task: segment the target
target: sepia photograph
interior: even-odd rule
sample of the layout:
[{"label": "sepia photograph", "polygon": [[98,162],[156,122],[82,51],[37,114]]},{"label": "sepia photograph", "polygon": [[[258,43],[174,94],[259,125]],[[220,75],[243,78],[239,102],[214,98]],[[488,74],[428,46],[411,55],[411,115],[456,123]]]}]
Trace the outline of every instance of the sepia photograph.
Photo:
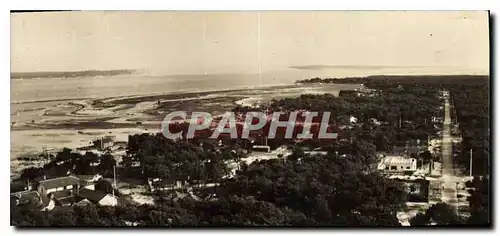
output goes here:
[{"label": "sepia photograph", "polygon": [[17,228],[32,227],[212,227],[467,227],[491,228],[492,224],[491,191],[491,147],[490,11],[167,11],[78,11],[10,12],[10,225]]}]

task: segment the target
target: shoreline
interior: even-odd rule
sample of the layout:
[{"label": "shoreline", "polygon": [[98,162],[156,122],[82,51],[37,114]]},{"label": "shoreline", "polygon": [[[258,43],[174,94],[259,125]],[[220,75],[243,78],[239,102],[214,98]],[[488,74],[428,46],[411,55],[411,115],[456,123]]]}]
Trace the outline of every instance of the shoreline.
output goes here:
[{"label": "shoreline", "polygon": [[[119,137],[118,140],[127,140],[128,135],[139,133],[161,132],[162,119],[166,113],[175,110],[183,110],[187,111],[194,110],[205,111],[216,115],[221,112],[233,109],[236,105],[245,105],[245,102],[266,101],[276,97],[295,97],[316,92],[325,93],[335,93],[340,90],[353,88],[353,85],[315,86],[293,85],[278,85],[247,89],[232,89],[196,92],[182,92],[110,97],[98,99],[92,99],[82,100],[70,99],[71,102],[60,104],[53,103],[34,112],[19,112],[19,118],[16,120],[11,117],[11,121],[18,121],[11,124],[11,156],[11,176],[15,176],[23,168],[35,164],[31,161],[23,161],[18,158],[40,152],[43,146],[57,150],[64,147],[75,149],[105,135]],[[92,135],[86,131],[93,131]]]},{"label": "shoreline", "polygon": [[[290,85],[275,85],[246,89],[238,89],[214,90],[195,92],[179,92],[155,94],[142,94],[83,99],[76,98],[72,99],[48,100],[17,102],[11,102],[11,104],[21,104],[70,101],[64,104],[75,107],[61,112],[61,107],[55,106],[40,107],[33,109],[21,109],[11,114],[11,116],[21,113],[33,111],[40,112],[39,120],[33,119],[30,124],[26,119],[24,123],[11,118],[11,131],[24,130],[30,130],[58,128],[79,129],[92,128],[92,125],[97,125],[109,129],[117,127],[132,127],[136,126],[137,121],[127,121],[134,118],[128,116],[133,113],[142,113],[149,116],[155,116],[160,115],[154,110],[162,107],[153,103],[161,102],[164,107],[163,103],[195,103],[199,100],[210,102],[217,99],[227,99],[233,106],[240,105],[248,105],[244,101],[254,101],[265,100],[265,95],[275,92],[274,90],[301,89],[311,89],[320,88],[322,86],[289,84]],[[58,115],[48,115],[45,111],[48,109],[54,109]],[[121,120],[123,122],[107,122],[105,121]],[[88,122],[94,122],[95,124],[84,125]],[[77,121],[71,120],[71,117],[79,120]]]},{"label": "shoreline", "polygon": [[38,103],[57,102],[73,101],[82,100],[93,100],[97,101],[110,102],[131,99],[129,100],[138,99],[143,99],[154,100],[160,98],[172,96],[174,98],[185,95],[205,95],[215,93],[224,93],[245,91],[258,90],[272,89],[289,88],[295,88],[300,87],[300,85],[294,84],[279,84],[275,85],[267,85],[261,86],[230,89],[198,91],[185,91],[163,92],[157,92],[138,94],[134,94],[118,96],[87,97],[69,98],[54,99],[32,100],[10,101],[11,105]]}]

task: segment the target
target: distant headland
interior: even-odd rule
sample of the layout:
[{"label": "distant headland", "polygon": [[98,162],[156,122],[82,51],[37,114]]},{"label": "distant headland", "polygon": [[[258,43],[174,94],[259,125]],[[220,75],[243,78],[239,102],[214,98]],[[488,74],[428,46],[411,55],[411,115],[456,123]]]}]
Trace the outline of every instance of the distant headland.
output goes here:
[{"label": "distant headland", "polygon": [[140,72],[138,70],[124,69],[119,70],[94,70],[72,71],[68,71],[46,72],[11,72],[11,79],[21,79],[42,78],[62,78],[83,77],[106,76],[110,76],[125,75],[136,74]]}]

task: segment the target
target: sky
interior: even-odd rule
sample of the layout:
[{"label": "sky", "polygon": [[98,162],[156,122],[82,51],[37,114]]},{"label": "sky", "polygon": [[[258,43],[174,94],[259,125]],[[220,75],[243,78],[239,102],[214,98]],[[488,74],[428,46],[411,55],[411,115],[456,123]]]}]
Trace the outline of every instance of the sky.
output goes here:
[{"label": "sky", "polygon": [[24,13],[11,14],[11,71],[17,72],[98,70],[119,69],[141,69],[164,74],[189,73],[218,73],[222,72],[237,73],[255,73],[293,66],[313,65],[421,67],[458,67],[489,74],[489,35],[488,14],[485,10],[476,12],[440,11],[425,12],[413,11],[267,11],[263,12],[249,11],[146,11],[86,11],[81,12]]}]

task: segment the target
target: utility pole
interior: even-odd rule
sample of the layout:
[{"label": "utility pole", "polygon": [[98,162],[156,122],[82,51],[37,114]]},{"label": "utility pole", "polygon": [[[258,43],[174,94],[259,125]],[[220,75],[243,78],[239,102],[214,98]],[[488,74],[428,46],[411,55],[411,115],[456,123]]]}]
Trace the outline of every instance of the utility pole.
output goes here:
[{"label": "utility pole", "polygon": [[44,144],[42,147],[42,154],[44,159],[44,163],[45,165],[48,164],[48,157],[46,147]]},{"label": "utility pole", "polygon": [[48,163],[48,158],[45,145],[42,145],[42,150],[43,162],[44,164],[43,169],[44,173],[43,178],[45,181],[47,174],[47,172],[45,167]]},{"label": "utility pole", "polygon": [[[269,108],[266,108],[266,122],[270,121],[269,120]],[[269,131],[268,133],[263,135],[265,135],[265,146],[268,146],[268,139]],[[272,123],[272,118],[271,121]],[[279,121],[279,118],[278,119]]]},{"label": "utility pole", "polygon": [[113,198],[115,198],[115,194],[116,182],[116,165],[114,165],[113,168],[113,185],[112,190]]},{"label": "utility pole", "polygon": [[470,177],[474,176],[472,174],[472,149],[470,149]]},{"label": "utility pole", "polygon": [[433,174],[432,173],[432,171],[434,167],[433,168],[434,164],[433,157],[431,157],[431,159],[429,163],[429,175]]}]

